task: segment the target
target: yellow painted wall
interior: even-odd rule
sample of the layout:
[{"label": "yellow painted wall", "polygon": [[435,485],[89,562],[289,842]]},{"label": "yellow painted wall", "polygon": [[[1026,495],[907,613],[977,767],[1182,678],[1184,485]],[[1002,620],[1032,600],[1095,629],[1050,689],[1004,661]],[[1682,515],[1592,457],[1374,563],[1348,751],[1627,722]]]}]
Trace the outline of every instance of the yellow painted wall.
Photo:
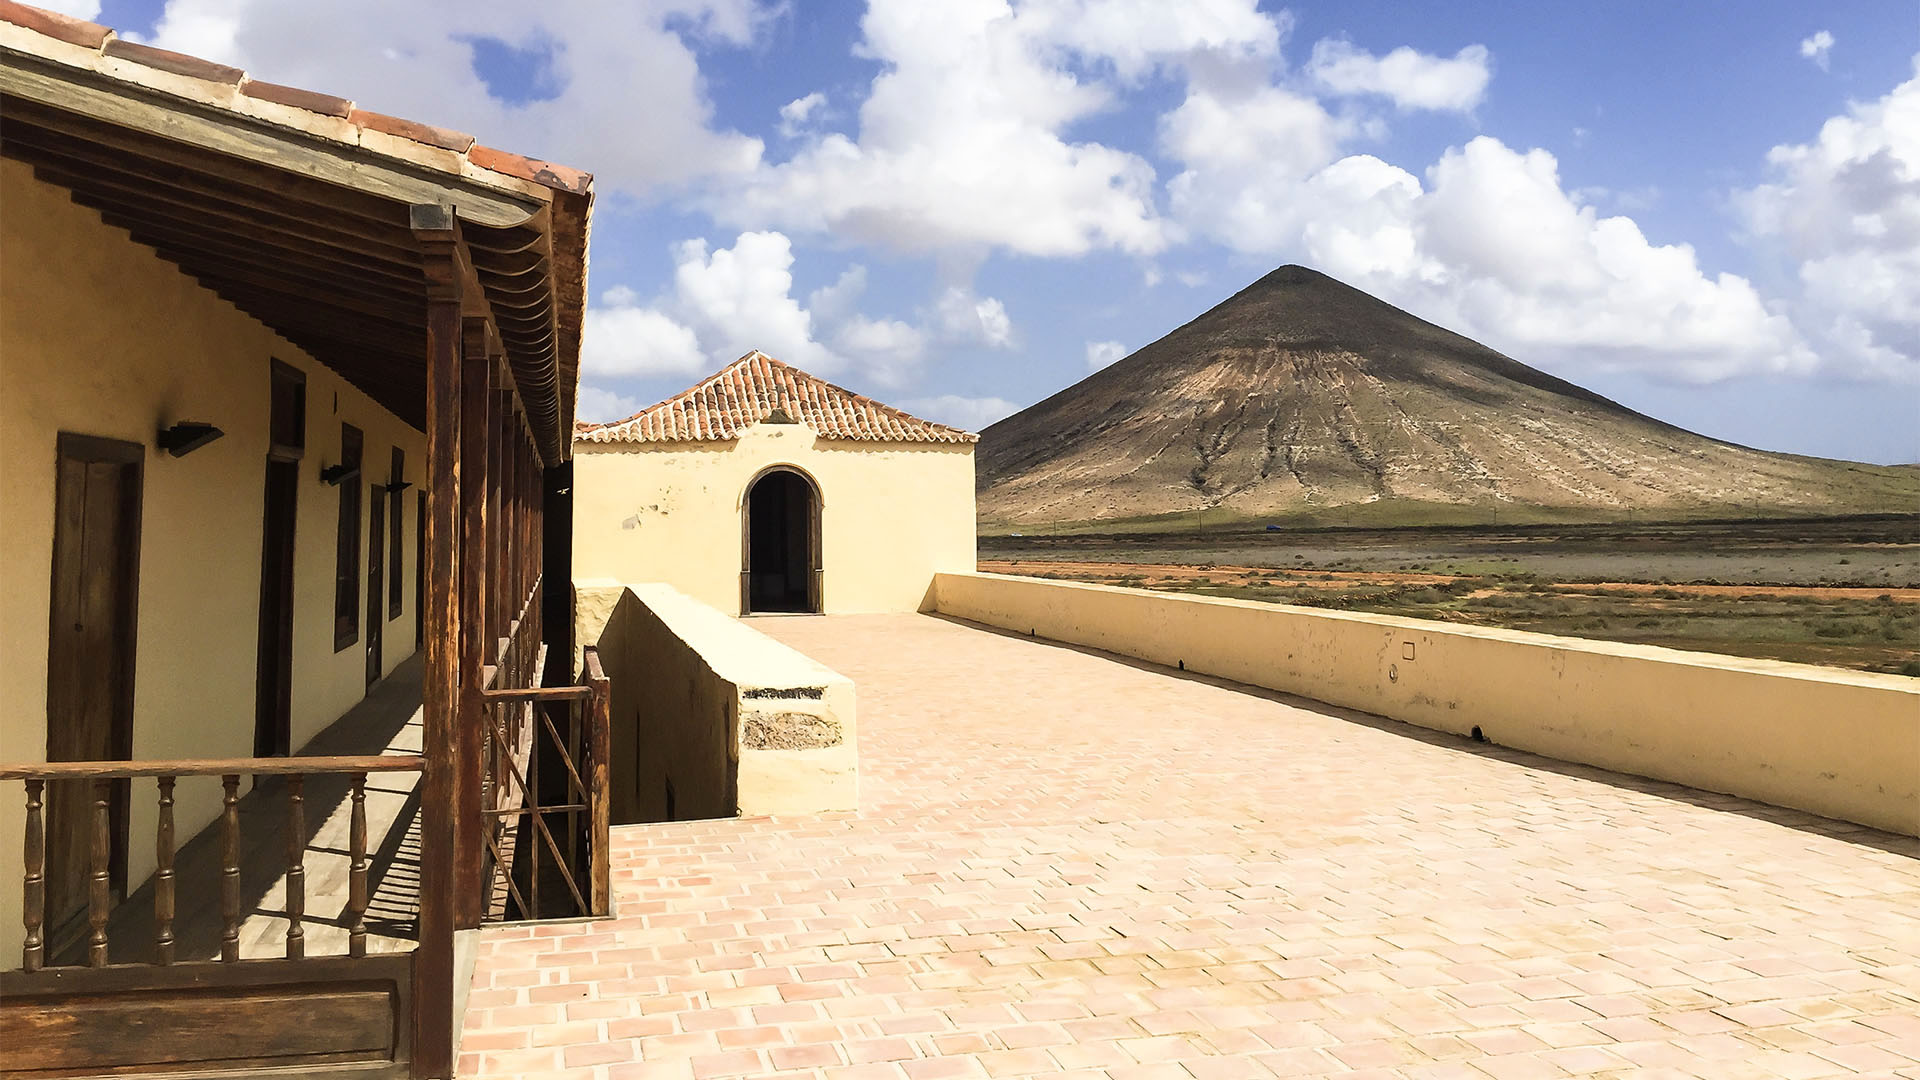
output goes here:
[{"label": "yellow painted wall", "polygon": [[972,444],[878,444],[820,439],[801,424],[760,424],[730,442],[624,445],[577,442],[574,449],[574,566],[576,575],[632,582],[662,581],[724,613],[740,613],[741,506],[751,479],[770,464],[794,465],[812,476],[822,493],[823,600],[826,613],[913,611],[923,609],[934,572],[972,570],[976,566]]},{"label": "yellow painted wall", "polygon": [[[365,657],[359,644],[335,653],[332,630],[338,493],[318,480],[320,468],[338,461],[342,420],[365,432],[363,485],[387,479],[392,446],[401,446],[414,487],[403,494],[404,613],[384,624],[383,667],[389,671],[414,651],[416,497],[426,464],[424,438],[332,372],[50,186],[13,160],[0,160],[0,681],[0,760],[44,761],[49,608],[57,433],[67,431],[145,444],[132,753],[137,758],[233,757],[251,755],[270,358],[307,373],[307,453],[300,466],[296,543],[292,744],[297,748],[363,697]],[[130,887],[152,873],[156,788],[151,780],[134,782],[130,839]],[[175,817],[182,842],[218,813],[218,780],[181,781]],[[157,429],[184,418],[212,422],[225,437],[178,460],[152,448]],[[0,866],[19,868],[23,802],[17,782],[0,789]],[[0,953],[17,946],[21,897],[15,876],[0,891]],[[364,491],[361,521],[361,644],[365,642],[365,560],[372,491]],[[181,890],[215,886],[182,882]]]},{"label": "yellow painted wall", "polygon": [[1920,680],[1801,665],[1381,616],[987,574],[941,574],[935,584],[937,611],[963,619],[1205,673],[1461,735],[1478,726],[1491,742],[1553,757],[1794,808],[1910,835],[1920,835]]}]

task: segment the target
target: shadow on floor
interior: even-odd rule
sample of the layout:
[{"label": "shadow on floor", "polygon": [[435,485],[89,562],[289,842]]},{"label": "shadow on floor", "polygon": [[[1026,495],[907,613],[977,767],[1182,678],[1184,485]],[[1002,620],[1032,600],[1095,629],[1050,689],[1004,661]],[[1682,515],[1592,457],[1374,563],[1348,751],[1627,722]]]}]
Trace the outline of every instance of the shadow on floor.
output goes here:
[{"label": "shadow on floor", "polygon": [[1920,838],[1902,836],[1853,823],[1728,795],[1551,758],[1326,703],[1297,695],[1167,666],[1092,647],[1038,637],[938,613],[929,613],[930,617],[970,629],[1091,656],[1174,679],[1195,682],[1272,701],[1433,746],[1580,779],[1776,824],[1807,833],[1834,838],[1910,858],[1920,859]]},{"label": "shadow on floor", "polygon": [[[399,951],[413,947],[419,888],[419,773],[370,773],[365,784],[370,897],[365,919],[369,952]],[[240,820],[240,945],[243,958],[285,955],[289,815],[285,779],[264,777],[248,791],[252,778],[241,778]],[[313,775],[304,780],[305,952],[310,956],[346,954],[348,931],[344,916],[349,891],[351,779],[344,775]],[[359,703],[300,749],[297,756],[412,754],[421,750],[421,662],[417,655],[401,663]],[[218,959],[224,925],[220,909],[222,840],[218,817],[177,850],[175,862],[175,959],[181,961]],[[156,931],[152,880],[147,881],[115,909],[109,921],[109,957],[117,962],[143,962],[152,956]],[[181,778],[180,787],[195,783],[218,787],[218,778]]]}]

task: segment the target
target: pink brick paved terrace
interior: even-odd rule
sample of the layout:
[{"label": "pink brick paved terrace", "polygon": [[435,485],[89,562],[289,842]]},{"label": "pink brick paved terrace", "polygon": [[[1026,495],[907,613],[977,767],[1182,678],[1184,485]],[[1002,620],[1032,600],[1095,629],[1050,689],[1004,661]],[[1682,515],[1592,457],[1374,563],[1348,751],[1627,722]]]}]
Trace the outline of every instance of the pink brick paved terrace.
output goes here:
[{"label": "pink brick paved terrace", "polygon": [[1333,1074],[1410,1077],[1920,1077],[1920,864],[1914,843],[1850,826],[1525,756],[924,616],[762,620],[755,624],[858,682],[864,809],[858,815],[674,823],[616,829],[616,920],[486,933],[469,1008],[460,1069],[467,1076],[944,1078],[973,1077],[1245,1078]]}]

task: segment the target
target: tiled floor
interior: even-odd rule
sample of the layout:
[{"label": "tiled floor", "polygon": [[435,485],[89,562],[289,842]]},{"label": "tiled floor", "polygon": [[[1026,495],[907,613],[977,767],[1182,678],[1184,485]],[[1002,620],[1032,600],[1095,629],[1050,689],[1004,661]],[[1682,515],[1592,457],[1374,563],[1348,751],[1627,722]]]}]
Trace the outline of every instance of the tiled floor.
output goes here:
[{"label": "tiled floor", "polygon": [[1920,844],[1792,813],[1582,769],[1100,656],[921,616],[767,620],[758,627],[851,676],[858,684],[863,809],[858,815],[678,823],[616,830],[616,920],[487,932],[470,1003],[460,1068],[470,1076],[940,1078],[1026,1075],[1123,1078],[1680,1076],[1718,1078],[1920,1074]]}]

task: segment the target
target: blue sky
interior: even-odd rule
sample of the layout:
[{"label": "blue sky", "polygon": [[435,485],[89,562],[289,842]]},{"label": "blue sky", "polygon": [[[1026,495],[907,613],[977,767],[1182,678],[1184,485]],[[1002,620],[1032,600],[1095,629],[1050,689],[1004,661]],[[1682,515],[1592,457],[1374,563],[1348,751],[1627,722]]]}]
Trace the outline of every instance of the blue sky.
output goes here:
[{"label": "blue sky", "polygon": [[1256,6],[1252,0],[888,0],[759,4],[749,0],[424,4],[256,0],[66,1],[68,8],[165,46],[244,66],[258,77],[352,97],[365,107],[468,130],[484,141],[592,170],[598,177],[583,415],[607,420],[669,394],[751,347],[937,419],[977,426],[1086,377],[1093,365],[1144,345],[1281,263],[1310,264],[1502,351],[1685,427],[1762,448],[1890,462],[1920,458],[1920,4],[1604,4],[1343,2]]}]

